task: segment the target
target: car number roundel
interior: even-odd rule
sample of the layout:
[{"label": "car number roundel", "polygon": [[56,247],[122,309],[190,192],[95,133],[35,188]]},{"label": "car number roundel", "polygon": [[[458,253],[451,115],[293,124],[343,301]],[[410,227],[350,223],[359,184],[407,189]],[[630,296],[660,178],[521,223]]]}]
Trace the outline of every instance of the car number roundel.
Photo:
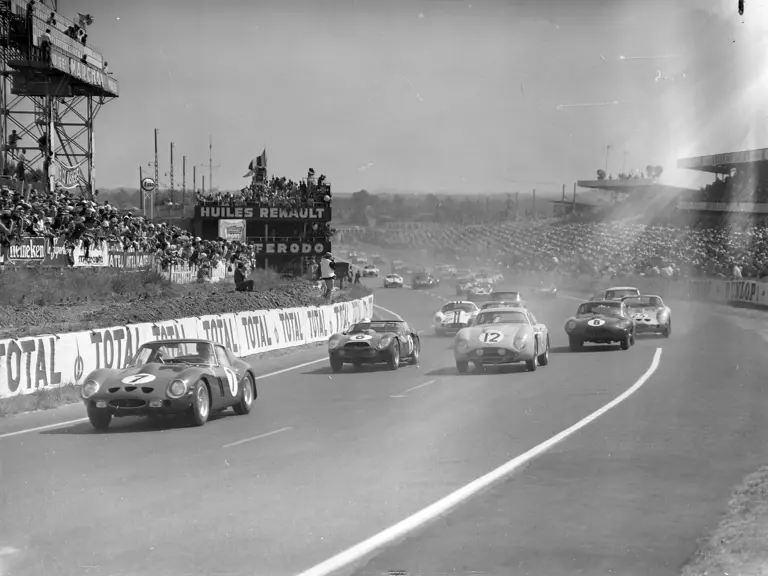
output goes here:
[{"label": "car number roundel", "polygon": [[156,378],[154,375],[150,374],[139,373],[123,378],[121,382],[128,385],[141,385],[153,382]]},{"label": "car number roundel", "polygon": [[597,318],[595,319],[589,320],[587,323],[588,326],[597,327],[604,325],[606,322],[602,319]]},{"label": "car number roundel", "polygon": [[480,335],[480,341],[484,343],[494,344],[501,342],[504,338],[503,333],[499,331],[487,331]]},{"label": "car number roundel", "polygon": [[232,397],[236,396],[238,391],[238,384],[236,375],[232,369],[228,368],[223,368],[226,374],[229,387]]},{"label": "car number roundel", "polygon": [[355,341],[367,341],[372,339],[373,338],[369,335],[365,334],[358,334],[350,336],[350,340]]}]

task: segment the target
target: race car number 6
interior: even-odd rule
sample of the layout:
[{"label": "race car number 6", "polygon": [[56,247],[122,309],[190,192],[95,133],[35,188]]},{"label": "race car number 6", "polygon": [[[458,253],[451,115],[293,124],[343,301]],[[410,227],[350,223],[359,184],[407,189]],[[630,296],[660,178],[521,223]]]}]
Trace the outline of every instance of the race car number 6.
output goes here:
[{"label": "race car number 6", "polygon": [[370,335],[362,334],[358,334],[350,337],[350,340],[357,341],[364,341],[371,340],[372,337]]},{"label": "race car number 6", "polygon": [[605,324],[605,321],[601,319],[597,318],[598,319],[593,319],[587,322],[587,325],[595,327],[601,326]]},{"label": "race car number 6", "polygon": [[497,343],[503,340],[503,334],[498,331],[490,331],[482,334],[480,340],[484,343]]}]

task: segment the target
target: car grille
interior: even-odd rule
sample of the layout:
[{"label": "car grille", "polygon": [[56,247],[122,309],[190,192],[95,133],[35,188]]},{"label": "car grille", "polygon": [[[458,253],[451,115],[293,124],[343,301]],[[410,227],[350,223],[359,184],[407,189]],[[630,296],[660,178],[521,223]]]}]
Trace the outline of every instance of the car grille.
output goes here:
[{"label": "car grille", "polygon": [[353,342],[345,344],[345,348],[363,349],[370,348],[369,344],[365,342]]},{"label": "car grille", "polygon": [[115,399],[109,401],[109,406],[115,408],[139,408],[143,407],[147,404],[145,400],[135,399]]},{"label": "car grille", "polygon": [[[141,391],[146,394],[152,393],[154,391],[154,387],[141,387]],[[122,390],[129,392],[133,392],[139,388],[135,386],[125,386]],[[120,387],[112,387],[107,389],[109,393],[118,393],[121,389]]]}]

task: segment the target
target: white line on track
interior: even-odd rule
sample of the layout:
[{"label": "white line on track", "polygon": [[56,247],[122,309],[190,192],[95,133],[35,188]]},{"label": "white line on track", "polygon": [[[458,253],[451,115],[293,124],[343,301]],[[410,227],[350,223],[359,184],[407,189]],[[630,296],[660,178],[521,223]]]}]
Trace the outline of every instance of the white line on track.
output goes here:
[{"label": "white line on track", "polygon": [[264,438],[281,433],[287,431],[292,430],[292,427],[283,427],[283,428],[262,434],[230,443],[226,444],[221,447],[228,448],[240,445],[245,443]]},{"label": "white line on track", "polygon": [[377,304],[374,304],[374,307],[385,312],[385,313],[390,314],[396,318],[394,319],[403,320],[403,319],[400,315],[393,311],[383,307]]},{"label": "white line on track", "polygon": [[394,395],[390,395],[391,398],[404,398],[408,393],[435,383],[438,380],[430,380],[430,381],[423,383],[408,389],[399,394]]},{"label": "white line on track", "polygon": [[630,388],[613,400],[575,424],[481,477],[462,487],[447,496],[387,529],[343,551],[329,559],[303,572],[298,576],[328,576],[361,560],[383,547],[390,545],[417,529],[443,515],[489,486],[513,474],[516,470],[547,451],[562,441],[583,428],[634,394],[648,381],[658,368],[662,352],[662,348],[657,348],[649,368]]}]

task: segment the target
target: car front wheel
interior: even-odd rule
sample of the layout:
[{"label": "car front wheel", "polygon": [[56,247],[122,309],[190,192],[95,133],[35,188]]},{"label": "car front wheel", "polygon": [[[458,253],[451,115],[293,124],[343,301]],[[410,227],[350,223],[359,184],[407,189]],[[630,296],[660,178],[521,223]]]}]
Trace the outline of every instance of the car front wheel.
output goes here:
[{"label": "car front wheel", "polygon": [[337,373],[341,371],[343,368],[344,362],[341,360],[337,358],[331,358],[330,360],[330,364],[332,371]]},{"label": "car front wheel", "polygon": [[201,381],[197,383],[194,391],[193,404],[191,414],[191,419],[193,426],[203,426],[207,421],[210,414],[211,404],[210,395],[207,387],[204,382]]},{"label": "car front wheel", "polygon": [[399,346],[397,342],[395,342],[392,347],[389,358],[388,365],[391,370],[396,370],[399,368],[400,360],[400,351]]},{"label": "car front wheel", "polygon": [[247,373],[243,379],[242,388],[242,392],[240,400],[232,407],[237,415],[246,415],[250,413],[256,396],[254,381],[250,373]]},{"label": "car front wheel", "polygon": [[87,410],[87,415],[90,422],[94,429],[100,431],[108,430],[113,415],[106,410],[88,406]]}]

